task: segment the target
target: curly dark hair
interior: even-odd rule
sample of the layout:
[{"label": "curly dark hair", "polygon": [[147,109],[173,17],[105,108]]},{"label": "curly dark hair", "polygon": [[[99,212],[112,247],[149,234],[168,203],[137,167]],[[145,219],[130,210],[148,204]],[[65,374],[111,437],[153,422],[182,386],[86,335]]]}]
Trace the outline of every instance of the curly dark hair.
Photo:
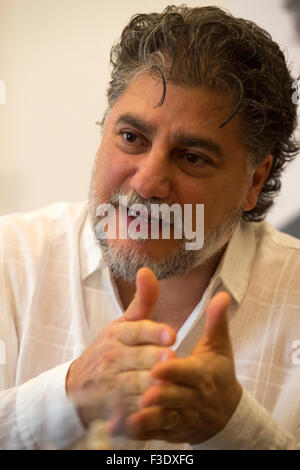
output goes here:
[{"label": "curly dark hair", "polygon": [[159,105],[163,103],[167,83],[172,82],[180,85],[207,86],[213,89],[227,92],[232,99],[233,109],[227,120],[219,127],[224,126],[237,112],[241,115],[242,129],[242,137],[248,150],[250,162],[253,168],[261,162],[269,153],[273,154],[273,164],[268,178],[260,194],[255,208],[243,214],[243,219],[249,221],[259,221],[264,219],[268,210],[272,206],[274,198],[281,188],[280,176],[287,162],[292,161],[300,148],[293,136],[297,123],[297,108],[292,100],[293,88],[295,81],[287,65],[284,54],[268,33],[250,21],[234,17],[229,13],[217,7],[190,8],[185,5],[167,7],[162,13],[140,14],[134,16],[124,30],[119,41],[114,45],[111,51],[112,74],[107,93],[109,110],[122,94],[132,79],[145,69],[162,78],[164,85],[164,94]]}]

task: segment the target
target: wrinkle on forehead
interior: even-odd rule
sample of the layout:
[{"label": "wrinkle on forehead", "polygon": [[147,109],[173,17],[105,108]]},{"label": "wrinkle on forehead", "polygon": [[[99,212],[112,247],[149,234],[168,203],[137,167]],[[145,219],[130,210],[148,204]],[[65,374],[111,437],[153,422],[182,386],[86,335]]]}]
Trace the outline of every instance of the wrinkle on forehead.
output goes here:
[{"label": "wrinkle on forehead", "polygon": [[[188,86],[175,84],[171,82],[167,84],[165,100],[162,105],[158,107],[162,92],[163,86],[161,81],[156,80],[149,74],[144,73],[135,78],[128,86],[124,93],[116,103],[115,106],[126,101],[134,103],[136,109],[145,109],[150,106],[154,111],[163,109],[171,112],[179,116],[187,117],[189,119],[204,123],[209,126],[218,127],[226,121],[235,108],[235,105],[230,97],[219,92],[215,92],[204,87]],[[178,90],[184,90],[186,97],[186,102],[182,104],[182,100],[178,98]],[[203,104],[199,103],[201,92]]]}]

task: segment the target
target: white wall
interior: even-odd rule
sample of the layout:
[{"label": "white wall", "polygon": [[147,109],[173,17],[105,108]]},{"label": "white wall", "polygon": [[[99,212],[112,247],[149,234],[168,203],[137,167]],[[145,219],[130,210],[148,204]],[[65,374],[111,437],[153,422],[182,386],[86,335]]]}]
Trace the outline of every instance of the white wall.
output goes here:
[{"label": "white wall", "polygon": [[[161,10],[169,3],[180,5],[181,1],[144,0],[18,0],[0,0],[0,78],[6,82],[6,105],[0,105],[0,214],[16,211],[32,210],[52,202],[61,200],[76,201],[86,199],[91,168],[100,137],[99,129],[94,122],[101,118],[105,106],[105,90],[109,75],[109,47],[118,37],[130,16],[137,12]],[[241,0],[205,1],[186,1],[189,6],[214,4],[224,6],[237,15],[253,19],[270,31],[276,40],[288,48],[290,56],[295,62],[295,69],[300,70],[298,59],[300,46],[296,44],[289,13],[281,11],[281,0]],[[286,174],[283,193],[270,219],[278,226],[299,210],[299,188],[297,177],[300,172],[300,158]]]},{"label": "white wall", "polygon": [[[295,27],[291,13],[282,8],[284,0],[254,0],[250,1],[242,0],[228,0],[227,5],[234,15],[244,17],[254,21],[272,34],[273,39],[279,43],[284,48],[295,75],[299,75],[300,67],[300,44],[296,34]],[[277,227],[283,226],[300,213],[300,155],[286,170],[283,174],[282,181],[282,190],[278,198],[274,207],[271,211],[268,220]],[[300,131],[297,134],[300,139]]]}]

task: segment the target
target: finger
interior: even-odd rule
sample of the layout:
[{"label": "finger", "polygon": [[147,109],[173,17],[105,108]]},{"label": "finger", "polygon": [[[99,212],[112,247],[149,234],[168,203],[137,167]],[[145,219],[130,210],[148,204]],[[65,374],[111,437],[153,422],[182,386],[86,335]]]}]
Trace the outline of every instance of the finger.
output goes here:
[{"label": "finger", "polygon": [[111,387],[110,390],[99,390],[95,388],[86,389],[78,391],[72,393],[72,401],[79,411],[79,415],[82,419],[84,416],[83,423],[87,426],[92,421],[96,419],[102,419],[106,420],[111,418],[118,406],[119,400],[119,396],[116,390]]},{"label": "finger", "polygon": [[158,281],[153,271],[148,268],[144,267],[139,270],[137,274],[136,281],[136,292],[134,297],[131,303],[121,319],[124,321],[133,321],[142,319],[149,318],[157,301],[159,293]]},{"label": "finger", "polygon": [[111,419],[114,415],[118,415],[121,420],[126,416],[140,409],[140,402],[142,395],[147,389],[153,385],[153,379],[149,370],[147,371],[132,371],[115,374],[114,381],[108,384],[104,381],[98,384],[92,382],[83,390],[77,392],[72,395],[72,399],[76,406],[83,408],[93,419],[96,417],[104,419]]},{"label": "finger", "polygon": [[157,406],[156,405],[162,406],[167,409],[173,409],[177,408],[178,410],[190,408],[194,402],[195,406],[198,399],[199,399],[199,395],[195,389],[189,387],[185,387],[181,385],[165,382],[164,382],[159,385],[154,385],[148,388],[145,392],[141,399],[141,407]]},{"label": "finger", "polygon": [[149,345],[149,346],[124,347],[123,354],[119,356],[118,363],[116,366],[116,372],[120,372],[142,370],[148,370],[153,368],[153,366],[159,362],[164,361],[170,358],[174,357],[174,352],[170,349],[158,346]]},{"label": "finger", "polygon": [[203,347],[211,351],[229,356],[231,356],[231,343],[226,312],[230,303],[230,296],[225,292],[220,292],[214,296],[207,306],[206,313],[205,327],[203,336],[194,349],[193,354],[203,353]]},{"label": "finger", "polygon": [[171,359],[167,361],[163,361],[155,365],[152,370],[152,374],[153,378],[166,381],[170,381],[183,386],[197,388],[200,381],[203,382],[207,373],[207,369],[201,366],[201,361],[195,356],[190,356],[186,358],[181,358]]},{"label": "finger", "polygon": [[123,421],[125,417],[130,416],[128,415],[133,414],[141,409],[141,395],[137,394],[135,395],[131,395],[120,397],[120,400],[118,404],[118,412],[122,421]]},{"label": "finger", "polygon": [[127,396],[130,395],[138,395],[142,396],[146,390],[154,385],[154,380],[151,374],[150,370],[140,370],[138,371],[128,371],[120,373],[120,379],[122,382],[122,394]]},{"label": "finger", "polygon": [[165,324],[154,322],[150,320],[140,320],[135,322],[126,322],[115,324],[113,328],[112,333],[124,344],[130,346],[148,344],[170,346],[176,341],[176,333],[174,329]]},{"label": "finger", "polygon": [[142,436],[155,431],[156,438],[159,438],[157,433],[160,433],[160,439],[166,440],[171,430],[173,433],[180,424],[182,420],[180,412],[173,410],[169,410],[159,406],[155,406],[151,407],[145,408],[133,414],[127,418],[125,426],[126,432],[133,437],[141,438]]}]

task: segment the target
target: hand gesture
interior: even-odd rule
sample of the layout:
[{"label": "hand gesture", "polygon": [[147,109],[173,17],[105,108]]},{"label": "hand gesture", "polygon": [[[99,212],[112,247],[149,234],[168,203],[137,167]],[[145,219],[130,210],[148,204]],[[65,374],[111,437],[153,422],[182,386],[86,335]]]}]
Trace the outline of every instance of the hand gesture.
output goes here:
[{"label": "hand gesture", "polygon": [[134,298],[123,316],[106,327],[102,330],[93,344],[85,350],[81,356],[71,364],[68,374],[66,384],[67,393],[71,396],[77,405],[82,422],[87,426],[93,419],[109,419],[117,416],[121,419],[140,408],[140,397],[154,383],[151,373],[152,368],[163,359],[176,356],[174,352],[169,349],[176,339],[176,332],[168,325],[151,321],[149,318],[157,300],[159,292],[157,279],[151,270],[147,268],[143,268],[138,271],[136,282],[136,293]]},{"label": "hand gesture", "polygon": [[207,308],[204,334],[199,341],[191,355],[185,358],[171,358],[153,365],[152,376],[156,381],[144,394],[141,401],[143,409],[133,414],[127,419],[126,426],[127,433],[132,437],[145,440],[153,439],[164,440],[172,442],[186,442],[192,444],[197,444],[207,440],[223,429],[231,417],[239,402],[242,394],[242,389],[236,378],[232,351],[226,314],[230,301],[229,294],[220,291],[210,302]]}]

